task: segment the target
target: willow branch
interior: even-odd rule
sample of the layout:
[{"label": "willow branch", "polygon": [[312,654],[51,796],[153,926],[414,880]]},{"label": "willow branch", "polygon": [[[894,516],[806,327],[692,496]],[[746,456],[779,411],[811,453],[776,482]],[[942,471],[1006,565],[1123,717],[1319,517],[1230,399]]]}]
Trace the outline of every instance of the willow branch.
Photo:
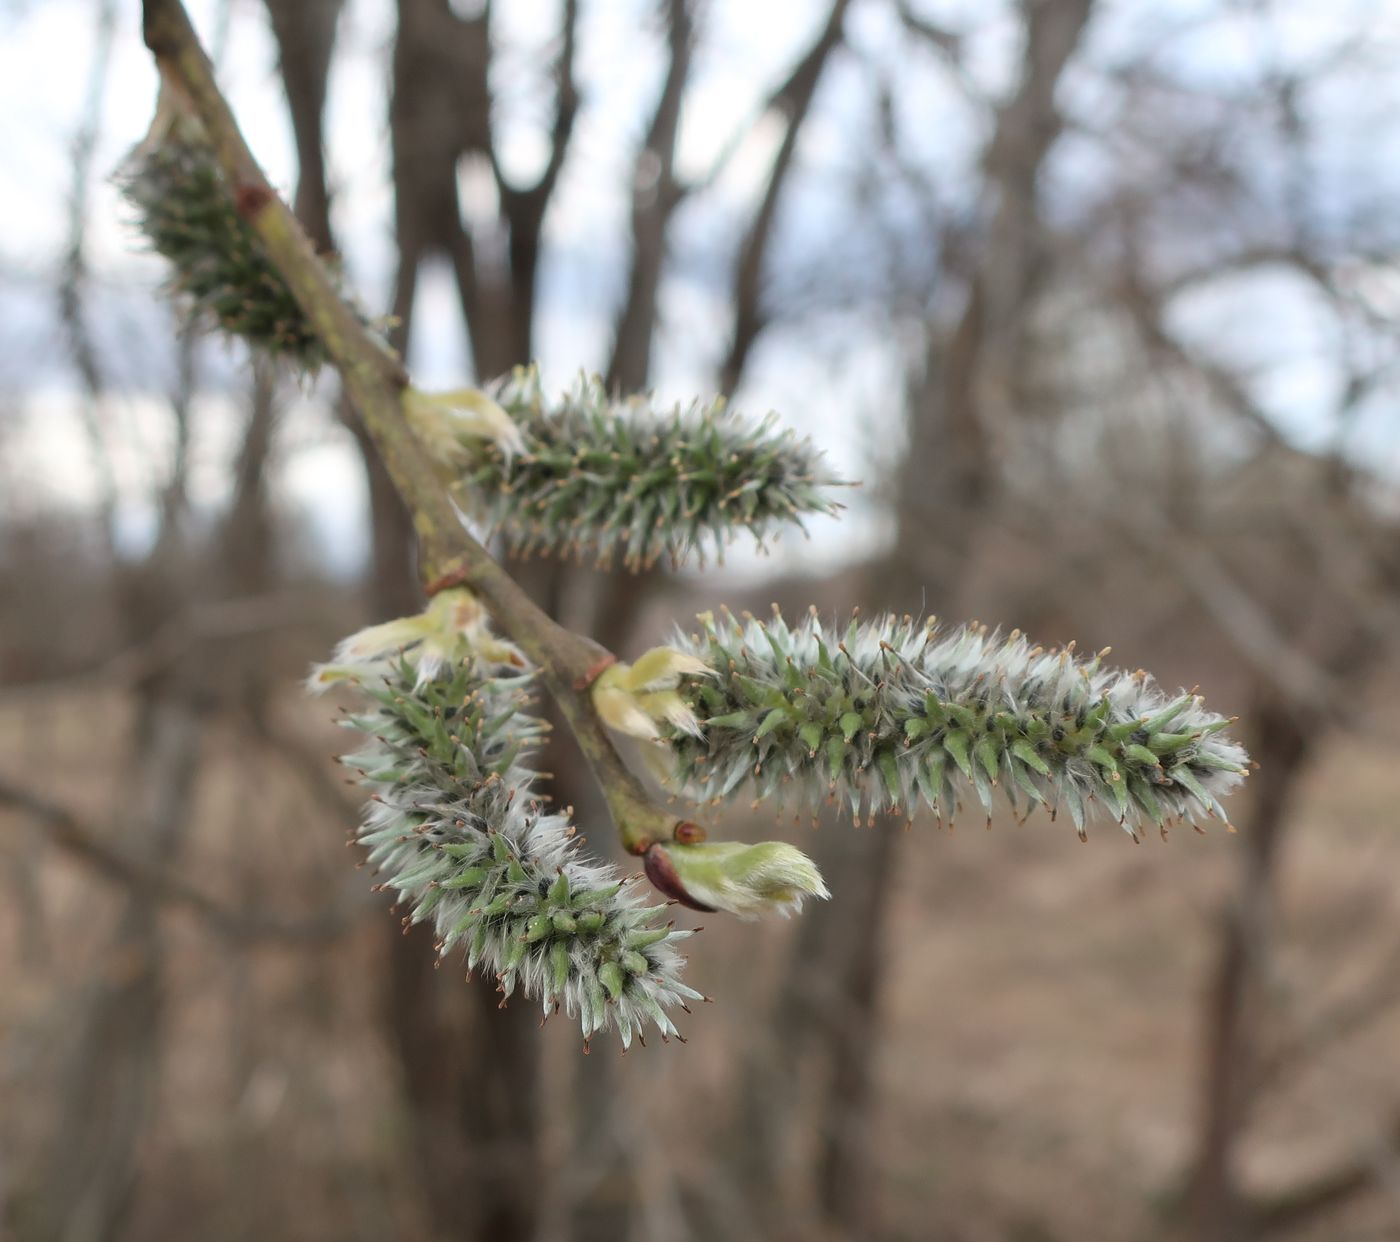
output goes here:
[{"label": "willow branch", "polygon": [[323,344],[412,518],[419,542],[421,574],[429,592],[450,585],[467,585],[478,595],[496,621],[538,667],[603,789],[626,848],[640,854],[650,842],[671,837],[676,820],[655,803],[622,761],[593,709],[587,686],[615,657],[592,640],[564,629],[539,608],[469,532],[404,417],[401,397],[410,380],[399,358],[356,314],[343,298],[290,209],[273,190],[247,146],[180,0],[143,0],[144,37],[166,82],[180,92],[203,124],[242,215],[287,284]]}]

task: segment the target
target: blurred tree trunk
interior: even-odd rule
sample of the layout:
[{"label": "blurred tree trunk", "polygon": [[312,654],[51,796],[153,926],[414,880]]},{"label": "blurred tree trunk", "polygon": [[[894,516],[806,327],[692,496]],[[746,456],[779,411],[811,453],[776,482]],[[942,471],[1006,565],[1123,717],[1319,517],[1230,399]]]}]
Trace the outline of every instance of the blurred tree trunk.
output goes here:
[{"label": "blurred tree trunk", "polygon": [[[1393,650],[1395,602],[1400,592],[1400,564],[1392,538],[1378,538],[1350,481],[1339,478],[1307,513],[1307,537],[1289,546],[1289,567],[1309,580],[1327,581],[1324,561],[1360,555],[1361,574],[1333,595],[1298,596],[1289,583],[1263,621],[1310,673],[1326,698],[1320,703],[1294,683],[1286,668],[1265,666],[1252,687],[1248,747],[1256,768],[1249,782],[1249,812],[1241,835],[1242,856],[1236,889],[1221,919],[1215,960],[1204,991],[1198,1139],[1183,1204],[1185,1232],[1201,1242],[1231,1242],[1285,1228],[1368,1186],[1376,1176],[1375,1160],[1369,1157],[1261,1202],[1246,1195],[1238,1174],[1236,1153],[1256,1097],[1262,1013],[1261,994],[1276,933],[1272,910],[1299,782],[1331,733],[1349,726],[1337,713],[1337,704],[1361,700],[1364,679]],[[1260,641],[1247,630],[1235,637],[1236,644]]]},{"label": "blurred tree trunk", "polygon": [[291,117],[299,172],[294,203],[295,212],[316,248],[323,253],[334,251],[330,219],[330,201],[323,136],[323,116],[340,14],[345,0],[264,0],[278,49],[281,74]]},{"label": "blurred tree trunk", "polygon": [[[103,1242],[124,1237],[139,1178],[141,1151],[154,1112],[162,1067],[164,942],[158,900],[142,887],[130,889],[94,990],[81,1002],[64,1095],[47,1160],[38,1173],[33,1237],[62,1242]],[[177,621],[190,602],[266,589],[273,577],[266,474],[276,410],[271,372],[256,368],[229,507],[209,540],[219,556],[193,549],[186,528],[192,337],[180,340],[179,386],[173,398],[174,446],[159,508],[162,517],[154,546],[142,564],[118,568],[113,579],[128,643],[136,644]],[[191,826],[208,714],[231,697],[259,712],[264,686],[261,662],[246,649],[241,658],[212,661],[197,642],[174,658],[148,669],[135,686],[135,717],[125,790],[111,819],[133,860],[170,871]]]},{"label": "blurred tree trunk", "polygon": [[[1045,265],[1045,234],[1036,189],[1042,167],[1063,125],[1053,100],[1060,78],[1087,25],[1092,0],[1040,0],[1023,5],[1025,32],[1020,85],[999,111],[984,161],[983,205],[989,222],[960,318],[950,332],[930,323],[923,375],[910,388],[909,449],[895,485],[895,543],[886,561],[871,568],[861,600],[898,611],[953,607],[978,528],[996,501],[995,441],[1021,413],[1015,400],[1021,373],[1020,351]],[[845,1236],[871,1236],[878,1228],[873,1112],[880,1037],[879,1009],[899,828],[894,821],[861,832],[840,824],[818,839],[817,855],[836,899],[805,912],[767,1042],[749,1073],[741,1124],[748,1136],[746,1170],[756,1203],[781,1177],[792,1119],[799,1115],[818,1143],[818,1202],[823,1218]],[[795,1097],[814,1078],[818,1094],[798,1107]]]},{"label": "blurred tree trunk", "polygon": [[[691,0],[667,0],[667,68],[649,125],[633,160],[630,261],[626,294],[616,321],[607,378],[610,391],[643,392],[650,384],[655,332],[670,222],[685,193],[675,177],[676,138],[691,66],[695,31]],[[608,1242],[629,1237],[638,1195],[634,1180],[637,1163],[627,1141],[633,1132],[632,1103],[619,1088],[619,1064],[612,1057],[594,1056],[575,1065],[570,1144],[589,1168],[589,1177],[573,1201],[568,1203],[570,1236],[577,1242]],[[588,632],[609,650],[624,652],[644,601],[665,577],[660,572],[580,572],[561,562],[526,569],[525,579],[537,581],[536,595],[557,605],[571,589],[582,595]],[[572,745],[551,744],[549,762],[563,799],[576,807],[583,822],[605,822],[608,812],[587,770]]]},{"label": "blurred tree trunk", "polygon": [[[271,591],[278,579],[267,473],[279,411],[277,396],[278,367],[263,360],[254,360],[248,392],[249,408],[240,450],[234,464],[234,489],[230,510],[219,535],[221,580],[218,589],[225,598],[251,597]],[[227,667],[231,676],[225,692],[259,735],[266,736],[269,688],[267,652],[270,636],[259,634],[246,636],[231,646]]]},{"label": "blurred tree trunk", "polygon": [[[414,1158],[435,1232],[444,1238],[510,1240],[532,1237],[536,1215],[536,1081],[539,1041],[535,1021],[522,1003],[500,1012],[488,979],[465,985],[455,972],[436,972],[431,937],[423,927],[405,935],[387,919],[388,959],[383,999],[385,1023],[401,1068]],[[485,20],[462,21],[436,0],[403,0],[395,49],[392,117],[399,267],[394,296],[394,345],[403,350],[410,336],[418,264],[444,239],[460,277],[470,259],[470,242],[461,225],[456,196],[457,163],[464,146],[482,148],[489,114],[484,88],[487,51]],[[302,165],[295,205],[312,238],[330,248],[332,234],[325,180],[322,121],[338,4],[269,0]],[[411,522],[365,432],[349,411],[345,412],[362,454],[369,494],[373,546],[367,599],[375,618],[403,615],[420,607]]]},{"label": "blurred tree trunk", "polygon": [[1236,1242],[1246,1237],[1246,1215],[1234,1164],[1235,1141],[1244,1119],[1245,1087],[1251,1068],[1253,1011],[1262,957],[1270,941],[1268,924],[1281,844],[1292,798],[1311,752],[1310,738],[1300,727],[1295,709],[1270,695],[1257,696],[1248,715],[1254,726],[1248,749],[1260,766],[1250,784],[1252,803],[1242,838],[1242,871],[1238,892],[1222,921],[1216,963],[1207,991],[1204,1055],[1201,1085],[1201,1131],[1191,1196],[1190,1236],[1202,1242]]},{"label": "blurred tree trunk", "polygon": [[[33,1172],[25,1232],[40,1242],[106,1242],[124,1237],[139,1183],[141,1154],[156,1106],[161,1069],[164,1012],[163,951],[158,900],[138,884],[132,884],[96,969],[96,979],[64,1023],[69,1038],[53,1130]],[[195,651],[176,664],[155,670],[134,685],[134,722],[123,787],[116,790],[104,819],[124,852],[138,862],[168,868],[186,834],[200,764],[208,679]],[[193,387],[190,332],[179,338],[176,390],[171,394],[173,443],[168,472],[155,499],[158,521],[152,548],[142,564],[113,566],[106,586],[115,596],[120,624],[129,643],[141,642],[176,615],[196,566],[211,559],[186,556],[185,533],[190,404]],[[117,7],[103,3],[98,12],[97,46],[82,129],[75,143],[69,246],[59,300],[71,352],[87,396],[92,419],[107,387],[96,348],[87,333],[86,224],[92,159],[102,113],[105,78]],[[102,486],[98,515],[109,554],[113,549],[113,468],[96,422],[87,426]],[[235,508],[225,517],[223,535],[249,517]]]},{"label": "blurred tree trunk", "polygon": [[[159,903],[139,888],[126,897],[96,980],[70,1021],[76,1031],[50,1149],[36,1182],[36,1219],[24,1232],[39,1242],[103,1242],[124,1237],[139,1178],[141,1150],[153,1117],[160,1078],[165,997]],[[127,850],[141,860],[169,867],[185,834],[201,750],[202,714],[182,689],[167,683],[157,692],[143,696],[139,706],[130,771],[131,814],[119,826]]]},{"label": "blurred tree trunk", "polygon": [[[1249,783],[1249,814],[1242,831],[1243,854],[1237,888],[1221,920],[1215,962],[1205,990],[1200,1090],[1200,1128],[1184,1206],[1189,1236],[1202,1242],[1231,1242],[1251,1236],[1272,1220],[1275,1227],[1366,1185],[1369,1175],[1332,1184],[1326,1176],[1265,1206],[1248,1199],[1239,1181],[1236,1159],[1252,1102],[1259,1040],[1260,989],[1275,936],[1272,915],[1283,849],[1299,782],[1331,728],[1345,727],[1295,691],[1281,673],[1273,681],[1257,680],[1247,718],[1253,727],[1248,747],[1257,767]],[[1314,601],[1288,594],[1281,608],[1297,651],[1306,653],[1309,628],[1325,633],[1323,655],[1313,666],[1334,695],[1356,694],[1364,676],[1390,650],[1394,627],[1386,622],[1400,579],[1392,546],[1379,546],[1349,520],[1350,494],[1335,495],[1336,513],[1315,512],[1308,518],[1313,528],[1366,550],[1371,558],[1372,587],[1345,622],[1313,620]],[[1322,571],[1315,559],[1308,570],[1317,577]]]},{"label": "blurred tree trunk", "polygon": [[[66,1024],[74,1033],[50,1146],[35,1179],[35,1219],[25,1232],[40,1242],[106,1242],[124,1237],[139,1178],[141,1149],[153,1116],[161,1069],[164,998],[159,903],[139,886],[129,892],[90,989]],[[126,787],[109,822],[125,850],[138,861],[170,867],[185,835],[202,746],[203,720],[197,677],[187,668],[160,672],[138,688]],[[123,573],[124,623],[133,637],[150,633],[171,616],[178,596],[174,531],[167,529],[148,561]]]}]

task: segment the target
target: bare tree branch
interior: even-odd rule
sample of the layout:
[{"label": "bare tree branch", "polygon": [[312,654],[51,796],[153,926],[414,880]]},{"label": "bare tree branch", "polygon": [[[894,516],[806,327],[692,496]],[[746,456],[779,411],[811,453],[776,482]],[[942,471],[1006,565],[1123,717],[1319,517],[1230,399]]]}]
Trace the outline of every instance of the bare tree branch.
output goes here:
[{"label": "bare tree branch", "polygon": [[574,71],[579,13],[578,0],[564,0],[560,52],[553,71],[556,87],[555,115],[550,137],[550,153],[545,167],[535,185],[523,189],[511,185],[502,172],[493,143],[489,152],[500,195],[502,212],[509,227],[509,245],[512,330],[510,341],[513,356],[491,370],[504,370],[509,363],[526,364],[533,356],[533,330],[543,223],[568,151],[580,105],[580,97]]},{"label": "bare tree branch", "polygon": [[1281,436],[1273,421],[1253,397],[1237,375],[1227,367],[1203,356],[1178,339],[1166,326],[1163,303],[1147,289],[1134,273],[1128,272],[1123,278],[1121,303],[1129,312],[1142,339],[1151,351],[1167,359],[1184,365],[1201,377],[1226,409],[1233,411],[1241,420],[1261,434],[1267,443],[1281,443]]},{"label": "bare tree branch", "polygon": [[103,114],[103,104],[115,30],[117,5],[111,0],[103,0],[98,9],[94,53],[80,125],[73,144],[67,244],[58,291],[60,318],[67,336],[71,356],[85,395],[78,408],[98,479],[97,509],[103,534],[109,548],[113,542],[117,488],[103,427],[102,408],[107,387],[87,319],[85,303],[89,275],[86,248],[86,225],[91,189],[93,160]]},{"label": "bare tree branch", "polygon": [[322,942],[340,936],[357,912],[341,903],[307,919],[290,919],[270,913],[235,911],[174,873],[135,858],[108,844],[100,833],[69,810],[0,775],[0,804],[24,813],[46,826],[45,838],[86,867],[95,876],[151,900],[187,908],[201,917],[218,935],[232,941]]},{"label": "bare tree branch", "polygon": [[0,706],[7,706],[43,697],[55,692],[101,684],[129,686],[148,679],[175,663],[197,645],[283,629],[305,615],[312,598],[296,590],[279,590],[250,596],[213,602],[196,602],[137,643],[93,668],[63,676],[6,687],[0,694]]},{"label": "bare tree branch", "polygon": [[1314,721],[1325,710],[1340,719],[1346,710],[1334,678],[1286,637],[1268,610],[1257,602],[1241,584],[1238,575],[1231,573],[1205,545],[1135,513],[1122,527],[1144,552],[1161,556],[1221,629],[1238,655],[1281,700]]},{"label": "bare tree branch", "polygon": [[1396,946],[1368,976],[1364,982],[1354,987],[1348,994],[1315,1013],[1295,1018],[1292,1031],[1265,1055],[1257,1057],[1250,1069],[1246,1090],[1248,1097],[1257,1097],[1294,1072],[1303,1063],[1385,1015],[1400,1004],[1400,946]]},{"label": "bare tree branch", "polygon": [[633,166],[632,251],[627,294],[615,328],[613,352],[607,373],[608,387],[629,393],[645,389],[650,375],[652,340],[656,322],[658,293],[665,256],[666,233],[672,216],[685,194],[675,178],[676,143],[681,108],[691,63],[694,32],[689,0],[670,0],[668,7],[668,71],[644,141]]},{"label": "bare tree branch", "polygon": [[326,174],[323,113],[336,37],[336,29],[344,0],[264,0],[279,50],[280,68],[290,111],[297,151],[298,179],[293,208],[318,250],[328,253],[334,249],[330,228],[330,204]]},{"label": "bare tree branch", "polygon": [[786,79],[770,97],[765,112],[777,112],[787,117],[787,124],[758,207],[737,252],[734,273],[734,314],[729,347],[720,371],[720,390],[730,394],[737,389],[754,343],[766,324],[761,301],[766,255],[771,239],[779,202],[793,162],[799,140],[825,66],[842,38],[842,28],[850,0],[834,0],[819,36]]}]

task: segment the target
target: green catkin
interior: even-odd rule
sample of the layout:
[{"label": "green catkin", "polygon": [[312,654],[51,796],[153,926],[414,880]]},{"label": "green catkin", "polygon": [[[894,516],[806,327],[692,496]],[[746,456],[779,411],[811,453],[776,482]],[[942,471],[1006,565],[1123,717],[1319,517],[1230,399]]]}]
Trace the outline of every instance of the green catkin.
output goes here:
[{"label": "green catkin", "polygon": [[[534,791],[537,775],[520,761],[546,731],[543,723],[529,714],[528,673],[489,667],[479,658],[449,664],[425,642],[402,653],[365,658],[363,634],[343,643],[335,664],[316,670],[312,688],[344,683],[358,689],[367,702],[342,722],[364,736],[363,747],[343,759],[371,795],[358,836],[382,882],[408,909],[406,922],[432,921],[441,956],[463,951],[467,970],[490,972],[505,998],[518,991],[541,1004],[546,1015],[560,1009],[579,1017],[585,1039],[607,1026],[616,1028],[625,1047],[650,1024],[666,1038],[678,1033],[665,1011],[700,995],[678,980],[683,960],[673,946],[690,932],[657,923],[665,907],[643,905],[611,868],[585,858],[566,816],[547,812]],[[401,632],[405,623],[390,623],[381,633]]]},{"label": "green catkin", "polygon": [[491,391],[493,397],[518,425],[525,451],[513,454],[483,445],[476,466],[466,468],[465,497],[478,518],[502,534],[513,552],[573,555],[606,566],[618,562],[634,572],[664,559],[674,564],[715,551],[719,555],[738,531],[747,531],[761,544],[787,526],[801,527],[804,515],[835,513],[840,507],[828,494],[838,483],[810,443],[778,428],[774,416],[755,422],[729,412],[722,401],[659,410],[648,396],[614,400],[598,380],[584,377],[554,405],[546,403],[535,368],[519,368]]},{"label": "green catkin", "polygon": [[762,798],[834,798],[855,817],[885,810],[910,815],[921,802],[945,819],[974,797],[989,817],[998,796],[1014,811],[1040,806],[1067,812],[1082,838],[1093,810],[1102,809],[1136,839],[1141,828],[1225,816],[1220,802],[1244,777],[1249,757],[1224,731],[1230,722],[1206,710],[1194,694],[1165,695],[1144,672],[1126,673],[1073,657],[1073,650],[1043,651],[1017,633],[1004,637],[975,626],[943,631],[933,624],[885,616],[829,636],[814,616],[792,628],[777,614],[768,623],[727,614],[702,616],[702,633],[677,637],[672,646],[705,662],[718,676],[681,678],[679,692],[701,723],[701,734],[662,728],[681,785],[702,799],[727,799],[746,786]]},{"label": "green catkin", "polygon": [[155,251],[172,264],[171,291],[189,298],[196,316],[207,315],[222,331],[245,341],[250,347],[289,360],[305,373],[313,373],[328,360],[324,347],[280,274],[268,259],[257,236],[239,212],[226,179],[197,121],[164,98],[148,137],[129,155],[116,181],[137,214],[137,225]]}]

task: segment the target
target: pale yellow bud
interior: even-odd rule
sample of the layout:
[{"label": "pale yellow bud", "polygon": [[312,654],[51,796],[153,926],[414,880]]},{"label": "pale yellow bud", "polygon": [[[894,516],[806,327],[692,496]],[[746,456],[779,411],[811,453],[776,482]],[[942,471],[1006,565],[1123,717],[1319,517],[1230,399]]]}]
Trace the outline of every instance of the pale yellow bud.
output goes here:
[{"label": "pale yellow bud", "polygon": [[668,689],[639,694],[636,699],[637,703],[652,721],[665,720],[677,729],[697,737],[702,736],[702,728],[692,709],[675,689]]},{"label": "pale yellow bud", "polygon": [[656,740],[659,735],[657,723],[646,711],[641,704],[638,696],[614,682],[610,684],[605,681],[607,674],[614,671],[611,667],[593,684],[592,695],[594,706],[599,716],[608,727],[627,735],[645,740]]},{"label": "pale yellow bud", "polygon": [[638,692],[674,689],[682,676],[713,676],[713,670],[695,655],[664,646],[650,649],[629,666],[618,666],[626,670],[624,683],[627,689]]},{"label": "pale yellow bud", "polygon": [[697,736],[702,732],[699,722],[676,688],[682,676],[709,676],[713,671],[695,656],[666,647],[658,647],[647,652],[632,665],[617,663],[605,670],[594,683],[593,698],[599,714],[610,727],[634,737],[650,740],[659,738],[658,725],[664,721],[676,729]]},{"label": "pale yellow bud", "polygon": [[448,466],[459,467],[471,461],[473,441],[487,441],[496,445],[507,459],[525,452],[525,444],[519,428],[503,408],[484,392],[474,389],[462,389],[433,393],[407,388],[402,397],[405,415],[413,432],[436,461]]},{"label": "pale yellow bud", "polygon": [[443,667],[475,658],[491,664],[504,664],[519,668],[528,666],[525,657],[515,645],[492,634],[484,609],[469,590],[459,586],[439,592],[421,613],[368,627],[344,639],[336,648],[333,663],[314,667],[308,683],[311,690],[321,690],[339,682],[358,681],[381,666],[383,661],[401,654],[416,667],[420,680],[432,679]]}]

